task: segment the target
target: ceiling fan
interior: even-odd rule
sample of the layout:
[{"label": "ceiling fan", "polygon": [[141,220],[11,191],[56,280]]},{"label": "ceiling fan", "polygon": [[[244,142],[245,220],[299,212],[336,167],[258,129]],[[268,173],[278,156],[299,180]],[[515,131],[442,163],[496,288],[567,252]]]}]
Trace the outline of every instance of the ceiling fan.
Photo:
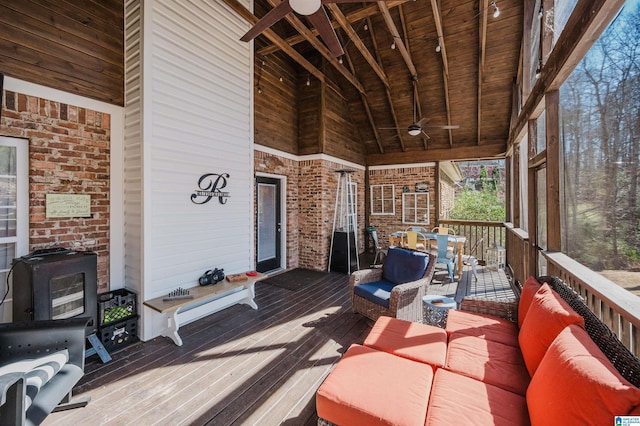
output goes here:
[{"label": "ceiling fan", "polygon": [[273,8],[254,25],[240,40],[247,42],[250,41],[280,20],[286,15],[292,11],[307,17],[318,31],[321,37],[333,55],[337,57],[343,55],[344,52],[329,18],[326,11],[322,5],[328,3],[360,3],[364,1],[377,1],[375,0],[284,0]]},{"label": "ceiling fan", "polygon": [[[424,117],[417,121],[417,113],[418,109],[417,100],[417,88],[416,81],[414,78],[413,83],[414,94],[413,109],[413,122],[407,128],[408,134],[412,136],[417,136],[422,133],[426,139],[430,139],[430,136],[426,133],[425,129],[429,128],[436,129],[443,129],[448,130],[455,129],[459,129],[459,125],[428,125],[429,119]],[[391,130],[389,129],[397,130],[401,128],[391,127],[393,128],[379,128],[382,130]]]}]

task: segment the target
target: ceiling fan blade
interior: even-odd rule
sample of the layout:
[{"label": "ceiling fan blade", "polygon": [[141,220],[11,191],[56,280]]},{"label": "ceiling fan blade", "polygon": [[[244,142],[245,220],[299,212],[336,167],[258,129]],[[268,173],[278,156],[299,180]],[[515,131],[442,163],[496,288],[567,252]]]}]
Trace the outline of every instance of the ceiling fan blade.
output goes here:
[{"label": "ceiling fan blade", "polygon": [[422,129],[422,133],[427,140],[430,140],[431,139],[429,135],[423,130]]},{"label": "ceiling fan blade", "polygon": [[292,10],[288,0],[283,0],[281,3],[273,8],[256,23],[240,40],[246,42],[251,41],[265,30],[270,27],[281,19]]},{"label": "ceiling fan blade", "polygon": [[372,2],[376,2],[379,0],[322,0],[322,2],[323,4],[328,3],[353,3]]},{"label": "ceiling fan blade", "polygon": [[427,126],[429,119],[428,119],[424,117],[420,119],[416,124],[422,128]]},{"label": "ceiling fan blade", "polygon": [[427,125],[423,127],[427,127],[425,128],[443,129],[447,130],[454,129],[459,129],[459,126],[457,125]]},{"label": "ceiling fan blade", "polygon": [[320,7],[315,13],[307,16],[317,30],[332,54],[336,57],[340,56],[344,54],[342,47],[332,26],[324,7]]}]

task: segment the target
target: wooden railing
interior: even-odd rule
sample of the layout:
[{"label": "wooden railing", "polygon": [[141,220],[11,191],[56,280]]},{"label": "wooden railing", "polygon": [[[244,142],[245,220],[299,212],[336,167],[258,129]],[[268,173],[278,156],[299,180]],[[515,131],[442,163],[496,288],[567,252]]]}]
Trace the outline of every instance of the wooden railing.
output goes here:
[{"label": "wooden railing", "polygon": [[527,232],[519,228],[515,228],[510,224],[506,224],[506,249],[507,263],[509,266],[514,280],[524,283],[524,282],[530,273],[529,264],[529,237]]},{"label": "wooden railing", "polygon": [[[560,278],[583,297],[587,305],[618,337],[625,346],[636,356],[640,357],[640,298],[609,280],[562,253],[541,252],[547,262],[547,274],[556,276]],[[478,259],[483,260],[487,249],[495,242],[507,249],[507,263],[513,275],[513,279],[524,282],[530,274],[535,274],[529,263],[531,248],[527,232],[499,222],[477,222],[453,220],[440,220],[439,225],[453,228],[457,234],[467,236],[470,247],[481,238],[485,237],[475,254]]]},{"label": "wooden railing", "polygon": [[[465,253],[474,255],[481,263],[486,261],[486,250],[496,244],[501,247],[506,247],[505,228],[503,222],[476,221],[454,220],[439,220],[439,226],[445,226],[453,229],[457,235],[461,235],[467,237]],[[483,240],[478,244],[474,253],[468,253],[481,238]]]},{"label": "wooden railing", "polygon": [[593,271],[562,253],[554,253],[542,252],[543,256],[548,260],[548,274],[558,276],[582,296],[589,307],[618,337],[627,348],[636,356],[640,356],[640,298]]}]

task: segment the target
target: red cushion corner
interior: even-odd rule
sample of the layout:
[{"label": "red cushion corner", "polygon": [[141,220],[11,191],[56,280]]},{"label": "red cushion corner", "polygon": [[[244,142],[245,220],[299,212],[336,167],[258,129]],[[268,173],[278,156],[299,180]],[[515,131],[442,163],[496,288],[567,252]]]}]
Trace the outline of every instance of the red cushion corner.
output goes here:
[{"label": "red cushion corner", "polygon": [[548,284],[543,284],[533,298],[519,334],[518,339],[524,360],[532,378],[547,349],[562,330],[569,325],[576,324],[584,327],[584,319],[577,313],[556,293],[552,290]]}]

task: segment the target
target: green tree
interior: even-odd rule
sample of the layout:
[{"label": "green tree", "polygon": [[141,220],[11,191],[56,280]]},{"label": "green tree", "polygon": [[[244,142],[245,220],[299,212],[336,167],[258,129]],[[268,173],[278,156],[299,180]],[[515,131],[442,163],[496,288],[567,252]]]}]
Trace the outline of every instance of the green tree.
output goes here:
[{"label": "green tree", "polygon": [[504,199],[499,197],[494,189],[478,191],[465,189],[459,195],[456,199],[454,207],[450,214],[450,219],[481,221],[505,221],[505,206]]}]

